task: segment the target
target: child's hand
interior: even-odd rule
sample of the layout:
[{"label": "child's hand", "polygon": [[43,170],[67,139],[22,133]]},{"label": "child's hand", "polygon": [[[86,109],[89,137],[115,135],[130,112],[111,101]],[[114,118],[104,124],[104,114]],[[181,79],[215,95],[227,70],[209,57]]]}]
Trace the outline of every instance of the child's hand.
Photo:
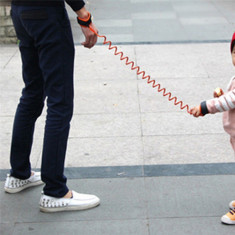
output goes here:
[{"label": "child's hand", "polygon": [[215,89],[213,94],[214,98],[217,98],[223,95],[224,93],[222,89],[221,88],[217,88]]},{"label": "child's hand", "polygon": [[203,116],[202,115],[201,110],[201,106],[199,105],[200,106],[196,106],[190,109],[190,113],[195,117]]}]

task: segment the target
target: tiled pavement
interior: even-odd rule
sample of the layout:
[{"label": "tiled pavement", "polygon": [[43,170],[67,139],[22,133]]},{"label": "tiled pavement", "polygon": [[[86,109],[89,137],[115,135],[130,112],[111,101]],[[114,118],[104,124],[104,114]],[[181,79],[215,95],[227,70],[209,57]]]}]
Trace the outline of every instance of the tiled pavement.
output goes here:
[{"label": "tiled pavement", "polygon": [[[234,30],[235,26],[234,20],[235,16],[235,1],[231,0],[143,0],[101,0],[99,1],[87,1],[87,8],[93,13],[94,19],[100,32],[108,37],[113,41],[117,43],[164,43],[187,42],[209,42],[213,41],[222,42],[230,40],[231,34]],[[76,30],[74,30],[75,42],[77,43],[82,40]],[[75,29],[77,22],[73,20],[73,25]]]},{"label": "tiled pavement", "polygon": [[[71,126],[65,172],[68,177],[69,187],[80,192],[97,194],[101,199],[101,204],[98,208],[82,212],[47,214],[39,213],[38,205],[41,187],[28,190],[17,195],[8,195],[3,192],[4,178],[9,169],[8,160],[13,117],[22,85],[20,74],[21,69],[20,56],[16,46],[1,46],[0,75],[1,79],[0,88],[0,143],[0,187],[0,234],[47,234],[128,235],[169,235],[173,233],[177,235],[218,235],[233,234],[235,227],[222,225],[219,218],[228,210],[228,202],[234,198],[235,191],[233,186],[235,169],[234,155],[229,144],[229,137],[224,133],[221,122],[221,114],[208,116],[198,119],[191,118],[185,111],[181,111],[154,90],[132,71],[108,51],[106,46],[99,45],[89,51],[77,45],[83,40],[74,19],[71,18],[76,45],[75,79],[75,111]],[[225,89],[229,79],[234,73],[229,52],[229,42],[235,27],[235,6],[233,0],[187,0],[158,0],[154,1],[128,0],[100,0],[87,2],[87,6],[94,16],[94,20],[100,32],[119,45],[122,50],[143,69],[175,95],[191,106],[211,97],[214,88],[220,86]],[[37,123],[32,156],[32,168],[40,168],[42,142],[45,111]]]}]

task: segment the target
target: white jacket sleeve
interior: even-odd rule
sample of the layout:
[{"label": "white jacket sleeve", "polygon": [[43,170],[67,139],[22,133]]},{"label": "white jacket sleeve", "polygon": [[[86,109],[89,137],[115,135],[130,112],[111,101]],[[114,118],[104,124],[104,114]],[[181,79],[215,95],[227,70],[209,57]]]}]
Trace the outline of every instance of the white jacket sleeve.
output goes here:
[{"label": "white jacket sleeve", "polygon": [[223,95],[218,98],[216,98],[206,101],[206,105],[209,113],[212,113],[228,111],[234,109],[235,109],[235,89],[234,89]]}]

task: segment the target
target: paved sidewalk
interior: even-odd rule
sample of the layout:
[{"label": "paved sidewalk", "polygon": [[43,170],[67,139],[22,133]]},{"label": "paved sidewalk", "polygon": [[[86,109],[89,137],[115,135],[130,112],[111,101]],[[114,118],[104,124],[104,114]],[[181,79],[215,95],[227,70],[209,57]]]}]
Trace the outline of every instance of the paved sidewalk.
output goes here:
[{"label": "paved sidewalk", "polygon": [[[27,190],[15,195],[6,194],[3,189],[5,177],[9,170],[9,154],[13,117],[22,87],[20,54],[16,45],[0,45],[0,203],[0,235],[55,234],[114,235],[182,235],[219,235],[234,234],[235,227],[221,224],[220,217],[227,212],[229,202],[234,199],[235,161],[234,154],[229,143],[229,137],[222,128],[221,114],[211,115],[196,119],[175,106],[143,80],[122,61],[104,46],[101,39],[98,45],[90,50],[79,46],[82,37],[72,21],[76,50],[75,73],[75,107],[69,139],[65,173],[68,178],[69,187],[79,192],[95,194],[101,198],[101,205],[94,209],[81,212],[46,214],[39,212],[38,204],[42,187]],[[235,7],[233,1],[205,0],[186,1],[160,0],[155,1],[145,0],[145,5],[139,0],[122,1],[102,0],[98,7],[93,0],[88,5],[96,19],[100,32],[119,45],[118,47],[149,75],[186,104],[193,105],[212,97],[214,88],[220,86],[225,90],[229,80],[234,74],[229,47],[229,43],[235,24],[234,18]],[[44,125],[46,110],[37,121],[31,159],[33,169],[40,169]],[[152,18],[160,23],[151,30],[149,26]],[[149,18],[144,21],[141,17],[144,10]],[[166,19],[171,28],[163,25],[161,19]],[[189,38],[190,29],[196,33]],[[137,30],[142,22],[141,33]],[[158,8],[158,15],[153,14]]]},{"label": "paved sidewalk", "polygon": [[[130,165],[181,164],[234,162],[234,156],[229,141],[229,136],[224,132],[221,121],[221,114],[207,116],[203,118],[194,118],[164,97],[138,76],[116,56],[104,46],[97,46],[90,50],[77,46],[76,50],[75,73],[75,107],[72,121],[66,161],[66,167],[119,166]],[[214,88],[220,86],[225,90],[228,82],[234,73],[229,51],[229,43],[208,43],[206,44],[139,45],[119,46],[122,50],[154,79],[179,99],[190,106],[212,97]],[[20,55],[16,46],[2,46],[0,97],[1,101],[0,121],[1,125],[1,150],[0,169],[10,169],[8,160],[11,136],[11,132],[14,114],[22,86]],[[36,124],[34,143],[32,151],[32,168],[40,168],[43,134],[45,119],[45,111]],[[87,66],[79,61],[88,61]]]},{"label": "paved sidewalk", "polygon": [[[99,0],[99,2],[92,0],[87,1],[87,7],[92,13],[97,26],[101,32],[110,38],[116,43],[134,44],[147,43],[151,44],[155,43],[196,42],[222,42],[230,40],[231,34],[234,30],[235,26],[235,1],[233,0],[145,0]],[[72,21],[75,43],[80,43],[84,38],[76,31],[77,23],[75,19],[73,11],[69,11]]]},{"label": "paved sidewalk", "polygon": [[[195,119],[168,101],[142,80],[132,71],[109,52],[105,46],[98,46],[91,50],[86,50],[79,46],[76,47],[75,98],[75,110],[71,127],[66,164],[69,187],[80,192],[97,194],[102,202],[98,208],[84,212],[49,214],[39,213],[38,203],[42,187],[28,190],[17,195],[6,195],[3,190],[4,178],[9,168],[8,158],[9,154],[11,130],[14,113],[21,87],[20,62],[19,53],[15,46],[2,46],[1,51],[1,90],[1,104],[0,125],[1,131],[0,186],[1,234],[64,234],[113,235],[117,234],[138,235],[170,235],[173,229],[175,235],[189,234],[218,235],[233,233],[234,227],[220,224],[220,217],[228,211],[228,204],[235,194],[233,185],[235,170],[234,156],[229,143],[229,139],[222,129],[221,115],[209,115],[203,118]],[[138,45],[120,47],[154,78],[190,105],[195,104],[206,98],[210,98],[214,88],[218,86],[225,87],[234,70],[231,64],[228,43],[215,43],[211,44]],[[32,156],[32,167],[40,168],[42,142],[45,112],[37,123]],[[78,61],[81,59],[90,62],[86,68]]]},{"label": "paved sidewalk", "polygon": [[[28,190],[17,195],[11,195],[5,194],[1,191],[0,195],[1,203],[1,235],[24,235],[35,234],[39,235],[46,234],[70,234],[74,235],[78,234],[91,235],[168,235],[172,234],[179,235],[185,234],[196,235],[219,235],[234,234],[234,226],[227,226],[220,223],[220,219],[221,215],[228,211],[228,203],[235,192],[234,187],[231,187],[235,179],[235,176],[181,176],[179,177],[150,177],[142,178],[138,177],[130,178],[119,178],[81,179],[69,180],[69,186],[83,192],[91,193],[96,193],[101,199],[101,205],[94,209],[81,212],[67,212],[52,214],[46,214],[39,212],[38,205],[41,187]],[[4,187],[1,181],[0,186]]]}]

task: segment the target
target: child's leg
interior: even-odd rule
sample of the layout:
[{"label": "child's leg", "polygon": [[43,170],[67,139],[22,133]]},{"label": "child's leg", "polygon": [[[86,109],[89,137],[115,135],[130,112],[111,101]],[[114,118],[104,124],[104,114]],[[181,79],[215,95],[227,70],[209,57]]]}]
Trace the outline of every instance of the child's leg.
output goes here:
[{"label": "child's leg", "polygon": [[[226,224],[231,224],[235,225],[235,200],[233,201],[231,201],[229,205],[229,206],[231,210],[231,211],[226,214],[223,217],[222,215],[221,221]],[[233,137],[231,136],[230,140],[232,147],[234,151],[235,154],[235,137]]]}]

